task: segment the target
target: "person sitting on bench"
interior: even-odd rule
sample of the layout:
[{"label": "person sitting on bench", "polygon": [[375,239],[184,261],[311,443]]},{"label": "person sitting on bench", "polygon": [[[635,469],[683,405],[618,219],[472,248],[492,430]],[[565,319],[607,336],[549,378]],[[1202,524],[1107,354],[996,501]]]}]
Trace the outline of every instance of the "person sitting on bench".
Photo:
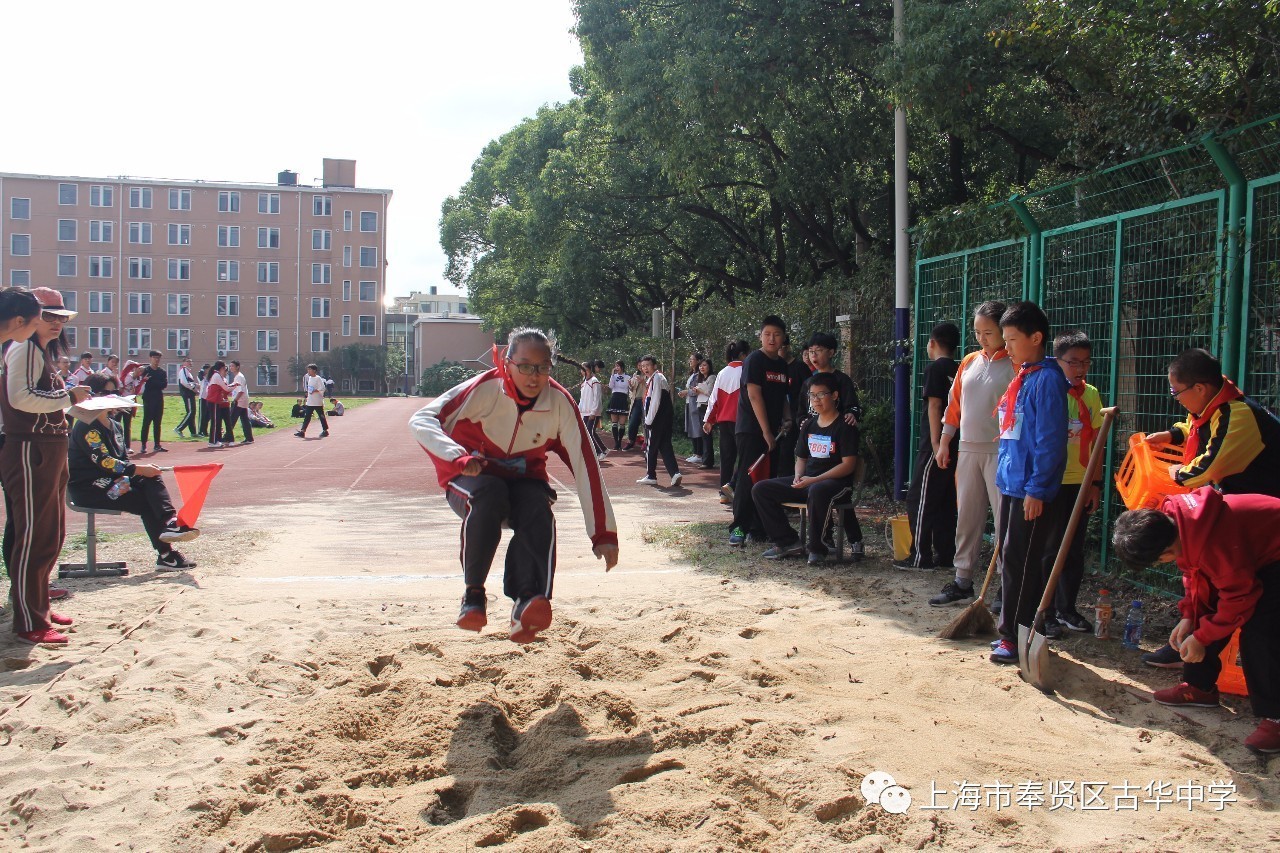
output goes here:
[{"label": "person sitting on bench", "polygon": [[[108,416],[110,410],[87,411],[72,409],[77,419],[70,432],[68,498],[79,508],[117,510],[141,516],[144,527],[157,553],[157,568],[163,570],[193,569],[196,565],[172,547],[171,543],[193,539],[199,535],[199,530],[180,524],[158,466],[128,462],[119,428]],[[118,393],[118,386],[115,378],[102,374],[91,374],[84,382],[94,397]]]}]

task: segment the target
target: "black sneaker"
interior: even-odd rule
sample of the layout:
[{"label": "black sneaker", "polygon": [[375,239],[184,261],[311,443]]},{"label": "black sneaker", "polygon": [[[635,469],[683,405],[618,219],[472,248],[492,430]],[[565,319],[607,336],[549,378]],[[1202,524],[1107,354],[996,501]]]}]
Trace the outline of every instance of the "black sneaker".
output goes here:
[{"label": "black sneaker", "polygon": [[929,605],[937,607],[947,606],[974,598],[973,586],[962,587],[953,580],[947,583],[939,594],[929,600]]},{"label": "black sneaker", "polygon": [[166,527],[164,531],[158,537],[162,542],[169,543],[191,540],[197,538],[200,534],[200,530],[184,525],[180,525],[175,521],[171,521]]},{"label": "black sneaker", "polygon": [[156,445],[153,452],[168,452],[168,449],[162,446]]},{"label": "black sneaker", "polygon": [[157,569],[169,571],[174,571],[195,568],[197,564],[193,561],[189,561],[179,552],[175,549],[171,549],[168,553],[158,556],[156,565]]},{"label": "black sneaker", "polygon": [[1058,612],[1058,621],[1069,630],[1081,633],[1093,633],[1093,627],[1091,623],[1077,612],[1072,612],[1068,613]]},{"label": "black sneaker", "polygon": [[1046,616],[1044,623],[1044,632],[1046,637],[1053,640],[1060,639],[1064,633],[1062,624],[1053,616]]},{"label": "black sneaker", "polygon": [[807,558],[807,564],[811,566],[824,563],[827,559],[828,555],[824,553],[809,552]]},{"label": "black sneaker", "polygon": [[320,438],[324,438],[329,436],[329,431],[327,430],[322,430],[320,434],[319,435]]},{"label": "black sneaker", "polygon": [[799,556],[805,553],[805,548],[797,541],[789,545],[776,545],[763,553],[762,557],[766,559],[776,559]]},{"label": "black sneaker", "polygon": [[303,431],[299,430],[299,431],[294,432],[294,436],[301,438],[305,438],[305,434]]},{"label": "black sneaker", "polygon": [[1179,652],[1166,643],[1163,647],[1156,651],[1141,655],[1142,661],[1149,666],[1166,669],[1180,669],[1184,665]]},{"label": "black sneaker", "polygon": [[850,560],[853,562],[859,562],[863,560],[865,556],[865,552],[864,543],[861,541],[850,543]]},{"label": "black sneaker", "polygon": [[487,624],[487,598],[483,588],[468,588],[463,597],[459,616],[456,623],[458,627],[466,630],[478,632]]}]

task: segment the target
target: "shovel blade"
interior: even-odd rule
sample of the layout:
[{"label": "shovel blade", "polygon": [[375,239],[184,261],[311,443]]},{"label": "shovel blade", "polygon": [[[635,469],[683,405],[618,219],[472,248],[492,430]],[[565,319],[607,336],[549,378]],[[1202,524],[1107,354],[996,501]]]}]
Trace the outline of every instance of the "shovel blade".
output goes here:
[{"label": "shovel blade", "polygon": [[1018,653],[1020,674],[1024,680],[1031,681],[1030,670],[1029,649],[1033,630],[1031,627],[1019,624],[1018,627]]},{"label": "shovel blade", "polygon": [[[1050,660],[1049,639],[1046,634],[1039,630],[1032,630],[1025,648],[1026,667],[1023,671],[1024,678],[1040,690],[1049,693],[1053,692],[1049,682],[1049,674]],[[1023,650],[1020,649],[1020,664],[1023,657]]]}]

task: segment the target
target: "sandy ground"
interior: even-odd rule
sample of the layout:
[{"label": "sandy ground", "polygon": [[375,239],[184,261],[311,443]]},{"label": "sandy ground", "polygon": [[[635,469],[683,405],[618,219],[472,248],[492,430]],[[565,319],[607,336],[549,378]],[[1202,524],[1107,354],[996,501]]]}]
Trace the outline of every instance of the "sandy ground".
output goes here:
[{"label": "sandy ground", "polygon": [[[317,846],[338,850],[665,850],[998,849],[1091,850],[1278,849],[1280,760],[1262,763],[1238,743],[1254,727],[1245,702],[1231,699],[1226,709],[1173,712],[1148,700],[1173,677],[1135,665],[1135,654],[1089,638],[1060,643],[1052,697],[985,660],[986,639],[940,642],[935,633],[958,612],[922,604],[943,579],[893,571],[879,533],[867,531],[872,558],[856,567],[775,565],[702,542],[700,528],[651,530],[654,521],[724,520],[711,495],[631,490],[617,498],[624,562],[609,575],[588,554],[575,499],[562,491],[555,624],[539,642],[521,648],[506,640],[507,602],[491,597],[489,628],[479,637],[453,628],[460,588],[456,522],[439,497],[334,490],[283,503],[205,513],[207,535],[183,550],[202,564],[190,573],[156,575],[141,536],[112,541],[105,550],[136,567],[126,580],[68,580],[76,595],[62,609],[78,618],[72,646],[34,650],[0,637],[0,848],[37,850],[278,851]],[[890,773],[913,802],[901,815],[865,798],[861,783],[873,772]],[[1051,809],[1053,793],[1070,781],[1078,791]],[[1101,796],[1084,809],[1080,793],[1087,781]]]}]

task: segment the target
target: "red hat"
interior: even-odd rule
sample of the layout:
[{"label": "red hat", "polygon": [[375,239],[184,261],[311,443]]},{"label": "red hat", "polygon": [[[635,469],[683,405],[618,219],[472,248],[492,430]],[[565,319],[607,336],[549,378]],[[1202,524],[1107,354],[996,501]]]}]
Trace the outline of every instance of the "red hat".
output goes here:
[{"label": "red hat", "polygon": [[74,318],[78,313],[65,308],[62,294],[58,291],[48,287],[37,287],[30,292],[35,296],[41,307],[43,312],[54,314],[66,319]]}]

